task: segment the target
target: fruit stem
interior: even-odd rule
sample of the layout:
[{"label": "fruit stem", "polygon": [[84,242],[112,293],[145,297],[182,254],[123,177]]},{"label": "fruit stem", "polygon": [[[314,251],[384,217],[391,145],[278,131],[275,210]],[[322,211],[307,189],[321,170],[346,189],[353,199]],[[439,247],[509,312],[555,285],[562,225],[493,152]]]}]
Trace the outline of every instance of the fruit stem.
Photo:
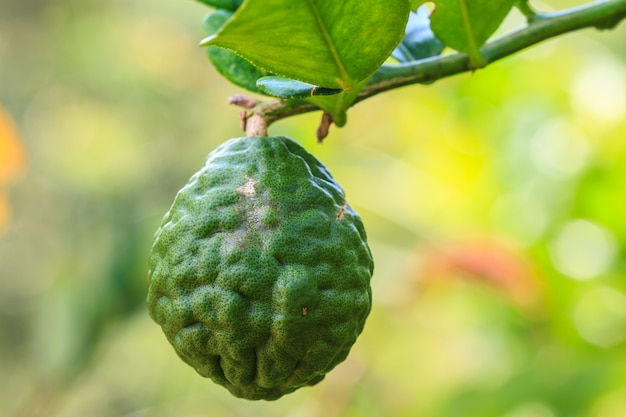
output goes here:
[{"label": "fruit stem", "polygon": [[267,122],[264,117],[260,114],[253,114],[247,117],[244,112],[244,120],[243,120],[245,128],[246,136],[250,137],[255,136],[268,136],[267,127]]}]

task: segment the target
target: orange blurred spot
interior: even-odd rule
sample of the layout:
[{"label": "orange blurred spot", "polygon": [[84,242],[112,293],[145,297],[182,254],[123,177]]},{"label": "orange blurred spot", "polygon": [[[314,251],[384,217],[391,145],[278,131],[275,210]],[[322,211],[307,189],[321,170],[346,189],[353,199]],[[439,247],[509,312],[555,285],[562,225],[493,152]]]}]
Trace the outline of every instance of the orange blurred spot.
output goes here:
[{"label": "orange blurred spot", "polygon": [[25,161],[25,152],[16,129],[11,119],[0,105],[0,186],[1,186],[17,179],[24,169]]},{"label": "orange blurred spot", "polygon": [[484,284],[503,292],[516,304],[529,307],[536,303],[541,293],[538,280],[531,262],[521,253],[496,240],[488,238],[453,244],[443,249],[435,250],[426,253],[422,278],[427,282],[441,281],[448,279],[463,279],[470,280]]},{"label": "orange blurred spot", "polygon": [[25,151],[21,142],[15,126],[13,122],[5,110],[0,105],[0,236],[6,228],[10,220],[10,208],[7,195],[3,189],[4,185],[16,180],[23,171],[25,164]]}]

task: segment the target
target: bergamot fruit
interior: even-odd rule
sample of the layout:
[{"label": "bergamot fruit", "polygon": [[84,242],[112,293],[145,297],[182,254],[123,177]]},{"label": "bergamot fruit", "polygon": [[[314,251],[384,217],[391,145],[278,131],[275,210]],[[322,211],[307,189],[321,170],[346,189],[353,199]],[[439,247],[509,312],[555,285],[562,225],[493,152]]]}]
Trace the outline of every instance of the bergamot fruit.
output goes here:
[{"label": "bergamot fruit", "polygon": [[362,221],[345,200],[344,192],[324,166],[292,139],[281,137],[248,137],[228,140],[210,154],[205,164],[178,193],[156,234],[150,257],[149,286],[147,301],[150,315],[160,325],[179,356],[200,374],[224,386],[235,396],[250,399],[274,400],[301,387],[317,384],[324,375],[345,359],[363,327],[371,307],[370,279],[373,271],[373,263]]}]

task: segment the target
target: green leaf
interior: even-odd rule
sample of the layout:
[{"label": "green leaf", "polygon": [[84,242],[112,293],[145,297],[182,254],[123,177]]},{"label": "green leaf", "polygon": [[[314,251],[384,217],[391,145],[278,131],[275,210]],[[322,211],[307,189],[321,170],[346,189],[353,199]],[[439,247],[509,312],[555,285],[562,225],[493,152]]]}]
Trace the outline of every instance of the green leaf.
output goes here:
[{"label": "green leaf", "polygon": [[245,0],[233,17],[217,34],[202,41],[200,45],[213,45],[232,50],[256,66],[274,74],[328,88],[350,91],[360,82],[372,75],[388,57],[403,37],[409,11],[408,0],[348,0],[340,1],[318,0]]},{"label": "green leaf", "polygon": [[418,7],[423,4],[426,0],[409,0],[410,6],[410,10],[417,10]]},{"label": "green leaf", "polygon": [[497,29],[514,5],[517,0],[435,0],[437,6],[431,17],[431,27],[436,36],[448,46],[468,55],[472,64],[476,68],[484,66],[484,61],[481,56],[480,49]]},{"label": "green leaf", "polygon": [[438,55],[443,51],[444,45],[434,34],[430,28],[429,10],[423,6],[415,12],[410,12],[409,20],[406,29],[406,34],[402,41],[391,55],[402,63],[421,59],[433,56]]},{"label": "green leaf", "polygon": [[263,92],[272,96],[286,99],[295,98],[305,98],[314,96],[338,94],[343,91],[339,89],[329,89],[298,81],[275,76],[267,76],[257,80],[257,87]]},{"label": "green leaf", "polygon": [[[234,84],[253,92],[263,94],[263,91],[258,88],[256,83],[258,79],[272,74],[257,68],[231,51],[212,46],[206,48],[208,58],[219,73]],[[206,35],[211,35],[215,33],[232,17],[233,13],[226,10],[217,10],[206,18],[203,25],[203,30]]]},{"label": "green leaf", "polygon": [[200,2],[212,7],[216,9],[223,9],[227,10],[234,11],[243,3],[243,0],[197,0]]}]

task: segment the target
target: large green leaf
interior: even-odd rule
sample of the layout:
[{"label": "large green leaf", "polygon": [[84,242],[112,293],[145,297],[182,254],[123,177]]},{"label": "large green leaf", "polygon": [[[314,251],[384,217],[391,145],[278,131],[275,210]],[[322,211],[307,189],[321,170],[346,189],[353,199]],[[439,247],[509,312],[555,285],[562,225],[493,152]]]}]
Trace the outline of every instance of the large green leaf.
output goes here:
[{"label": "large green leaf", "polygon": [[258,67],[274,74],[327,88],[340,88],[350,92],[360,82],[372,75],[387,58],[402,39],[409,14],[409,4],[407,0],[345,0],[341,1],[319,0],[245,0],[233,17],[217,34],[204,40],[201,45],[213,45],[232,50]]},{"label": "large green leaf", "polygon": [[517,0],[435,0],[436,9],[431,16],[431,28],[436,36],[448,46],[468,55],[474,67],[480,67],[484,65],[480,52],[480,48],[498,28]]},{"label": "large green leaf", "polygon": [[426,0],[409,0],[410,8],[410,10],[415,11],[419,6],[423,4]]}]

